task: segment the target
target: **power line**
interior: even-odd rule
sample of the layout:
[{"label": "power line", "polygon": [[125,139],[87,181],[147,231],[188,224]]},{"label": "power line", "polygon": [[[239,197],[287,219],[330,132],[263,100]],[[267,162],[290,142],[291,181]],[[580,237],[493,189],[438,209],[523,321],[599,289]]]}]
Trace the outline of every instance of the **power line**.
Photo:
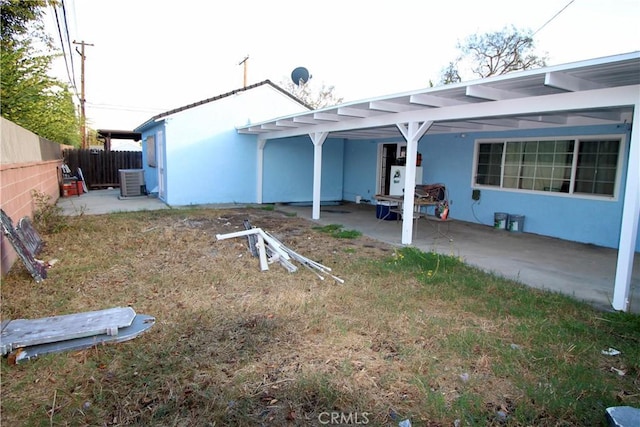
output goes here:
[{"label": "power line", "polygon": [[[64,0],[61,0],[61,4],[63,13],[63,18],[65,26],[66,37],[67,41],[67,45],[69,49],[70,53],[72,49],[71,46],[71,40],[70,38],[68,22],[66,8]],[[71,60],[72,82],[73,86],[76,87],[76,83],[75,85],[76,79],[75,70],[73,58]]]},{"label": "power line", "polygon": [[564,7],[546,22],[531,35],[534,36],[559,15],[572,4],[575,0],[570,0]]},{"label": "power line", "polygon": [[[65,41],[62,32],[60,18],[56,6],[52,5],[51,6],[53,10],[57,29],[66,68],[67,77],[75,96],[80,102],[80,97],[77,91],[77,86],[75,82],[75,71],[69,37],[68,23],[66,17],[66,10],[63,11],[63,16],[65,29],[65,33],[67,37],[67,42],[68,50],[65,49]],[[71,62],[71,72],[69,65],[69,59]]]},{"label": "power line", "polygon": [[71,80],[71,76],[67,56],[67,54],[65,50],[65,46],[64,42],[60,25],[60,22],[57,9],[55,6],[52,6],[54,11],[55,19],[59,37],[60,39],[62,50],[66,68],[68,78]]}]

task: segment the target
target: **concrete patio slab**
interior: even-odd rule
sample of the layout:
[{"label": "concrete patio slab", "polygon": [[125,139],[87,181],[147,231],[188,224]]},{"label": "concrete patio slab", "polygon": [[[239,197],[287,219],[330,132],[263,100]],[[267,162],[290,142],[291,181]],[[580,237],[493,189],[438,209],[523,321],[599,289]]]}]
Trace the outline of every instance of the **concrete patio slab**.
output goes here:
[{"label": "concrete patio slab", "polygon": [[[603,310],[613,310],[611,305],[617,257],[617,250],[562,240],[524,232],[518,233],[495,229],[489,225],[452,220],[444,222],[433,219],[422,218],[417,220],[412,245],[422,250],[460,257],[469,264],[498,275],[515,280],[529,286],[569,295]],[[326,206],[321,208],[320,220],[314,221],[322,225],[340,224],[349,229],[355,229],[370,237],[401,247],[402,221],[377,220],[375,205],[346,203],[339,206]],[[631,290],[630,312],[640,313],[640,253],[635,258]],[[279,205],[278,209],[296,213],[300,217],[311,219],[311,206]]]},{"label": "concrete patio slab", "polygon": [[143,196],[120,198],[120,190],[116,188],[100,190],[92,190],[79,196],[61,197],[58,201],[56,205],[62,209],[62,214],[68,216],[72,216],[84,214],[90,215],[145,210],[167,209],[170,207],[156,197],[147,196]]}]

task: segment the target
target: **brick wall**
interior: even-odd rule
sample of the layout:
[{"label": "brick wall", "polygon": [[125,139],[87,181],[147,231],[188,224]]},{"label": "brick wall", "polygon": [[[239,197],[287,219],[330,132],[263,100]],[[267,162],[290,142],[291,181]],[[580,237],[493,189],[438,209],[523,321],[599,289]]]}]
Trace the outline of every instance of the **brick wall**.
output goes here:
[{"label": "brick wall", "polygon": [[[2,118],[1,122],[0,183],[0,207],[12,218],[14,226],[21,217],[28,216],[32,218],[36,205],[33,195],[33,190],[50,196],[50,203],[56,203],[60,195],[60,167],[62,163],[62,155],[58,144],[43,140],[36,135]],[[18,257],[8,240],[1,233],[0,238],[0,272],[4,277]]]},{"label": "brick wall", "polygon": [[[36,207],[33,191],[47,194],[50,198],[50,202],[54,203],[58,200],[60,192],[58,173],[62,161],[47,161],[13,165],[0,165],[0,183],[1,207],[12,219],[15,226],[19,219],[25,216],[33,217],[33,213]],[[3,277],[18,257],[8,241],[3,236],[0,243],[1,263],[1,271]]]}]

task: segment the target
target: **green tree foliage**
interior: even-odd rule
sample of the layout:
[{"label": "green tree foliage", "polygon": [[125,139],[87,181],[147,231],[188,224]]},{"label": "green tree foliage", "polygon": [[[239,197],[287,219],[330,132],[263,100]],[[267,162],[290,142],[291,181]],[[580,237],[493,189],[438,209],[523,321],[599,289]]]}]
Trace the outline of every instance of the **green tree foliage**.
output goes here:
[{"label": "green tree foliage", "polygon": [[0,112],[3,117],[43,137],[59,143],[77,146],[80,144],[79,125],[71,93],[68,86],[47,74],[56,55],[51,40],[46,35],[43,29],[42,19],[45,7],[50,3],[46,0],[0,0],[0,10],[2,27],[1,31],[0,72]]},{"label": "green tree foliage", "polygon": [[0,33],[2,37],[2,42],[16,41],[20,36],[24,36],[29,31],[28,23],[36,20],[40,18],[42,8],[46,6],[46,0],[32,0],[28,1],[12,0],[0,0],[1,15],[0,20],[1,25],[0,29]]},{"label": "green tree foliage", "polygon": [[334,92],[335,88],[334,86],[325,86],[324,84],[319,88],[315,87],[310,81],[304,84],[298,85],[294,84],[292,80],[283,80],[278,84],[284,89],[301,100],[314,109],[317,109],[339,104],[343,101],[343,98],[336,96]]},{"label": "green tree foliage", "polygon": [[448,84],[462,81],[462,72],[461,67],[467,66],[475,77],[482,78],[546,66],[546,56],[540,56],[535,53],[535,45],[532,32],[528,30],[520,30],[514,27],[507,27],[500,31],[481,34],[474,34],[467,37],[464,43],[459,42],[457,48],[462,52],[455,60],[450,62],[443,70],[441,76],[441,84]]}]

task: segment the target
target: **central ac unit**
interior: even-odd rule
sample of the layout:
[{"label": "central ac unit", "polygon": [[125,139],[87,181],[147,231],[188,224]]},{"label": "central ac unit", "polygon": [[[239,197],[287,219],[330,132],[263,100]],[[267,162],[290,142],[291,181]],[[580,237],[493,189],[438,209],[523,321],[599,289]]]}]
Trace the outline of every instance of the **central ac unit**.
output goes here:
[{"label": "central ac unit", "polygon": [[120,197],[128,197],[141,196],[145,194],[144,173],[143,169],[119,169],[120,177]]}]

